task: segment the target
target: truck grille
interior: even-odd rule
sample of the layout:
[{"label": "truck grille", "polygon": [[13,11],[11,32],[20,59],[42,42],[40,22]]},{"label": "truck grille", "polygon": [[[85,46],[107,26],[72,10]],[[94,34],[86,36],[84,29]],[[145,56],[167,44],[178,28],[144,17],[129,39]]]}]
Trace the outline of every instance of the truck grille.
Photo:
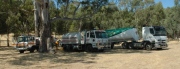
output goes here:
[{"label": "truck grille", "polygon": [[166,44],[166,40],[158,40],[158,44],[161,46],[165,46]]},{"label": "truck grille", "polygon": [[158,40],[159,43],[166,43],[166,40]]},{"label": "truck grille", "polygon": [[25,46],[16,46],[16,48],[25,48]]}]

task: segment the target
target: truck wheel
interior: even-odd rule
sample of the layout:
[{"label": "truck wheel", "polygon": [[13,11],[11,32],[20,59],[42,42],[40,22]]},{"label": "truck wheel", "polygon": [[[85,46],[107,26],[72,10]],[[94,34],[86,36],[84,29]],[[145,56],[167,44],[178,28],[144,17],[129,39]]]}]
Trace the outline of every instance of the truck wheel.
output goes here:
[{"label": "truck wheel", "polygon": [[162,48],[157,48],[157,50],[162,50]]},{"label": "truck wheel", "polygon": [[70,52],[71,50],[72,52],[71,46],[69,45],[66,46],[66,51]]},{"label": "truck wheel", "polygon": [[127,43],[125,41],[122,45],[123,50],[124,49],[128,49]]},{"label": "truck wheel", "polygon": [[92,50],[92,46],[91,45],[87,45],[85,49],[86,52],[91,52]]},{"label": "truck wheel", "polygon": [[30,50],[30,53],[33,53],[35,49],[34,48],[33,46]]},{"label": "truck wheel", "polygon": [[39,47],[37,47],[36,50],[39,51]]},{"label": "truck wheel", "polygon": [[66,51],[66,46],[63,46],[63,51]]},{"label": "truck wheel", "polygon": [[33,49],[39,51],[39,45],[35,45],[34,48],[36,49]]},{"label": "truck wheel", "polygon": [[24,50],[19,50],[20,53],[24,53]]},{"label": "truck wheel", "polygon": [[66,53],[68,50],[68,46],[64,45],[63,48],[63,49]]},{"label": "truck wheel", "polygon": [[99,52],[104,52],[104,49],[100,49],[102,50],[99,50]]},{"label": "truck wheel", "polygon": [[114,47],[114,43],[111,43],[111,49],[115,48]]},{"label": "truck wheel", "polygon": [[146,44],[146,50],[152,50],[152,45],[148,44]]},{"label": "truck wheel", "polygon": [[128,46],[129,49],[134,49],[134,47],[132,43],[129,43]]},{"label": "truck wheel", "polygon": [[63,48],[64,51],[69,52],[73,49],[70,48],[72,47],[68,45],[64,45]]}]

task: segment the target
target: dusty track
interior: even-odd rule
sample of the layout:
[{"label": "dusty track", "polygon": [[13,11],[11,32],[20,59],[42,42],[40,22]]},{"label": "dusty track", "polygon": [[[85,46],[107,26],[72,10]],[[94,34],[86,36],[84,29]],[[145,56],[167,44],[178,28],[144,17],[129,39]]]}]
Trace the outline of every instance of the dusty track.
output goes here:
[{"label": "dusty track", "polygon": [[0,69],[179,69],[180,67],[180,42],[172,41],[168,43],[169,45],[170,46],[166,49],[162,50],[154,50],[150,51],[142,50],[130,50],[120,49],[118,46],[114,48],[116,49],[110,50],[105,50],[105,52],[92,53],[80,52],[65,52],[59,51],[55,54],[40,54],[36,52],[34,53],[30,53],[27,51],[23,54],[21,54],[12,47],[0,47]]}]

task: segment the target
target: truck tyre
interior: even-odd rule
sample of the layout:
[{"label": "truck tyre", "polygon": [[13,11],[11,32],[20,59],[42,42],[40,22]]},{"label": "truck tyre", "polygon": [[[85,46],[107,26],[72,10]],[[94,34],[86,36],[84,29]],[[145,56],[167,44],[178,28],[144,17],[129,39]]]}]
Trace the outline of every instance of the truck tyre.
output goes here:
[{"label": "truck tyre", "polygon": [[31,52],[29,53],[33,53],[35,49],[33,46],[29,51]]},{"label": "truck tyre", "polygon": [[30,50],[30,53],[34,53],[34,50]]},{"label": "truck tyre", "polygon": [[150,44],[146,44],[146,50],[150,51],[151,49],[152,51],[152,45]]},{"label": "truck tyre", "polygon": [[25,50],[19,50],[20,53],[24,53]]},{"label": "truck tyre", "polygon": [[92,50],[92,45],[87,45],[85,48],[86,53],[87,52],[91,52]]},{"label": "truck tyre", "polygon": [[99,50],[99,52],[104,52],[104,49],[100,49],[102,50]]},{"label": "truck tyre", "polygon": [[36,50],[39,51],[39,47],[36,47]]},{"label": "truck tyre", "polygon": [[35,45],[35,50],[39,51],[39,45]]},{"label": "truck tyre", "polygon": [[73,51],[72,50],[72,46],[68,45],[65,47],[68,49],[65,49],[69,52]]},{"label": "truck tyre", "polygon": [[63,46],[63,51],[67,51],[66,48],[66,46]]},{"label": "truck tyre", "polygon": [[114,47],[114,43],[111,43],[111,49],[115,48]]},{"label": "truck tyre", "polygon": [[134,49],[134,47],[132,43],[129,43],[128,46],[129,49]]},{"label": "truck tyre", "polygon": [[64,45],[63,48],[64,51],[69,52],[70,50],[70,46],[68,45]]},{"label": "truck tyre", "polygon": [[157,48],[157,50],[162,50],[162,48]]},{"label": "truck tyre", "polygon": [[121,47],[122,45],[122,49],[125,49],[125,43],[122,43]]},{"label": "truck tyre", "polygon": [[126,42],[125,41],[122,45],[123,50],[124,49],[128,49],[128,46]]}]

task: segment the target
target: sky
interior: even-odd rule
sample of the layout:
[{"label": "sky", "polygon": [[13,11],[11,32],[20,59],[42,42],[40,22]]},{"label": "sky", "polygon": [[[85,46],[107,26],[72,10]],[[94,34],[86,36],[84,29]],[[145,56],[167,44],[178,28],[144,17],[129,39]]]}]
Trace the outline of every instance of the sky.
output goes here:
[{"label": "sky", "polygon": [[175,6],[174,5],[174,0],[153,0],[156,2],[154,3],[162,2],[164,8],[171,7]]},{"label": "sky", "polygon": [[[154,3],[162,2],[164,8],[171,7],[175,6],[174,5],[174,0],[153,0],[156,2]],[[56,2],[55,1],[55,3],[56,3]]]}]

